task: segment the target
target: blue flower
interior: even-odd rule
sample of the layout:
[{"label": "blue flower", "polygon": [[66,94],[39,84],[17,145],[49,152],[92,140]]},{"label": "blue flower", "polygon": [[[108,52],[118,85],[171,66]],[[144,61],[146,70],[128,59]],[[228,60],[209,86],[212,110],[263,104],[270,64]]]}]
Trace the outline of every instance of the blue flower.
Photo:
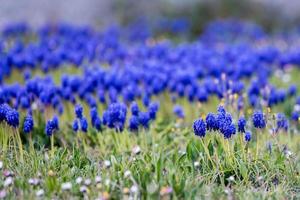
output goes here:
[{"label": "blue flower", "polygon": [[10,109],[9,105],[7,104],[1,104],[0,107],[0,121],[2,121],[6,120],[6,114]]},{"label": "blue flower", "polygon": [[250,131],[246,131],[245,134],[244,138],[245,136],[245,141],[248,142],[251,140],[252,136],[252,135]]},{"label": "blue flower", "polygon": [[78,119],[81,119],[83,115],[83,107],[79,104],[78,103],[75,107],[75,114]]},{"label": "blue flower", "polygon": [[57,116],[54,116],[53,119],[47,121],[45,129],[45,132],[47,136],[51,136],[55,131],[59,130],[59,121]]},{"label": "blue flower", "polygon": [[224,137],[225,138],[227,139],[232,138],[230,137],[236,133],[236,128],[234,124],[232,123],[230,124],[223,128],[225,129],[223,131]]},{"label": "blue flower", "polygon": [[80,124],[81,130],[82,131],[86,133],[88,129],[88,122],[86,118],[84,117],[83,116],[80,120]]},{"label": "blue flower", "polygon": [[127,110],[126,106],[122,103],[111,103],[108,108],[103,114],[103,123],[107,125],[110,128],[114,128],[119,131],[121,131],[123,130],[126,119]]},{"label": "blue flower", "polygon": [[31,115],[27,115],[25,118],[23,126],[23,129],[24,133],[30,133],[33,129],[34,125],[34,121]]},{"label": "blue flower", "polygon": [[218,131],[219,126],[218,128],[218,124],[215,114],[211,113],[208,113],[206,117],[206,126],[207,130],[211,131],[210,130],[216,131],[217,129]]},{"label": "blue flower", "polygon": [[252,116],[252,118],[253,124],[255,128],[265,128],[266,126],[266,121],[264,115],[261,111],[255,111]]},{"label": "blue flower", "polygon": [[154,120],[156,118],[156,114],[159,108],[159,104],[156,102],[151,102],[149,106],[148,105],[148,109],[149,115],[151,120]]},{"label": "blue flower", "polygon": [[94,119],[92,125],[95,129],[96,127],[96,130],[101,131],[102,127],[101,119],[98,117]]},{"label": "blue flower", "polygon": [[289,130],[288,129],[288,121],[283,113],[278,113],[276,116],[276,122],[277,126],[276,127],[276,131],[279,131],[281,129],[285,131]]},{"label": "blue flower", "polygon": [[79,130],[79,124],[77,119],[76,118],[73,122],[72,127],[73,131],[76,132]]},{"label": "blue flower", "polygon": [[295,96],[297,93],[297,86],[295,85],[290,85],[288,89],[288,95],[291,96]]},{"label": "blue flower", "polygon": [[193,124],[193,129],[196,136],[203,137],[206,135],[206,125],[204,121],[205,120],[199,119],[197,120],[195,120]]},{"label": "blue flower", "polygon": [[130,106],[131,111],[132,115],[137,116],[138,116],[139,112],[139,108],[137,103],[136,102],[132,102]]},{"label": "blue flower", "polygon": [[185,117],[183,109],[180,105],[175,105],[173,109],[174,114],[179,118],[184,118]]},{"label": "blue flower", "polygon": [[246,120],[244,117],[240,117],[238,121],[238,131],[242,133],[244,133],[245,132]]},{"label": "blue flower", "polygon": [[8,125],[13,127],[16,128],[19,126],[19,115],[18,111],[17,111],[14,109],[9,109],[6,113],[6,121]]},{"label": "blue flower", "polygon": [[150,116],[148,112],[140,112],[138,118],[140,124],[145,128],[149,128],[149,126]]},{"label": "blue flower", "polygon": [[139,118],[137,116],[133,115],[129,120],[129,129],[132,131],[137,131],[138,130],[139,122]]}]

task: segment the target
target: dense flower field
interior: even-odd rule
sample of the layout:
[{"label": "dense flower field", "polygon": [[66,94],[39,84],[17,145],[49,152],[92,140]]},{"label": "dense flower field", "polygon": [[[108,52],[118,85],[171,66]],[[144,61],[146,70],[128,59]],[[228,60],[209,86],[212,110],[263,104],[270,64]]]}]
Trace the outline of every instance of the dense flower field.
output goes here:
[{"label": "dense flower field", "polygon": [[0,43],[0,198],[19,199],[51,198],[58,199],[75,198],[98,199],[236,199],[300,198],[300,125],[300,97],[298,93],[300,70],[300,29],[283,30],[269,35],[257,24],[235,20],[220,20],[209,23],[201,35],[191,41],[188,37],[189,24],[183,20],[169,20],[152,27],[140,22],[124,27],[114,26],[99,30],[86,26],[74,26],[67,24],[50,24],[34,29],[23,23],[10,24],[2,29]]}]

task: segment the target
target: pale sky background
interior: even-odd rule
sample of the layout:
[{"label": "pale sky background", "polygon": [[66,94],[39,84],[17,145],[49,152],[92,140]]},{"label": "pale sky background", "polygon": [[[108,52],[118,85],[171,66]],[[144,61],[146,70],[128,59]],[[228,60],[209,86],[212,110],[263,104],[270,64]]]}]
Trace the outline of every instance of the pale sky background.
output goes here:
[{"label": "pale sky background", "polygon": [[[192,7],[195,3],[204,2],[211,2],[218,3],[218,0],[140,0],[0,0],[0,26],[9,22],[20,21],[25,21],[32,25],[39,25],[49,21],[59,21],[70,22],[80,24],[105,24],[117,22],[119,18],[122,18],[122,12],[120,12],[120,8],[124,7],[123,12],[131,12],[148,16],[157,16],[162,10],[166,10],[166,11]],[[259,2],[267,8],[274,7],[279,9],[280,13],[276,13],[289,21],[300,16],[300,0],[248,0],[251,2]]]}]

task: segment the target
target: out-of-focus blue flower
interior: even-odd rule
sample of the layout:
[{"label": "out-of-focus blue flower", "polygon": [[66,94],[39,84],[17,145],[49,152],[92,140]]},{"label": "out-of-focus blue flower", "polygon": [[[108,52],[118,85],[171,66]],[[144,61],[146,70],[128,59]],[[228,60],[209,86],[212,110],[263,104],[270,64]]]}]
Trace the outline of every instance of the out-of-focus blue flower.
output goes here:
[{"label": "out-of-focus blue flower", "polygon": [[173,109],[173,113],[179,118],[184,118],[185,117],[183,109],[180,105],[175,105]]},{"label": "out-of-focus blue flower", "polygon": [[294,85],[290,85],[288,89],[288,95],[291,96],[295,96],[297,93],[297,86],[293,84]]},{"label": "out-of-focus blue flower", "polygon": [[150,119],[150,114],[147,112],[140,112],[138,118],[139,123],[145,128],[149,128],[149,124],[151,117]]},{"label": "out-of-focus blue flower", "polygon": [[238,121],[238,131],[242,133],[246,132],[245,131],[246,121],[245,117],[240,117]]},{"label": "out-of-focus blue flower", "polygon": [[248,142],[251,140],[252,136],[252,135],[250,131],[246,131],[245,134],[244,138],[245,136],[245,141]]},{"label": "out-of-focus blue flower", "polygon": [[47,136],[51,136],[55,131],[59,130],[59,121],[57,116],[54,116],[52,119],[47,121],[45,129],[45,132]]},{"label": "out-of-focus blue flower", "polygon": [[77,119],[76,118],[73,122],[72,127],[73,131],[76,132],[79,130],[79,124]]},{"label": "out-of-focus blue flower", "polygon": [[278,113],[276,116],[276,122],[277,126],[276,127],[276,131],[279,131],[281,129],[285,131],[289,130],[288,129],[288,121],[284,114],[282,113]]},{"label": "out-of-focus blue flower", "polygon": [[264,114],[260,111],[255,111],[252,116],[252,121],[255,128],[265,128],[266,126],[266,122]]},{"label": "out-of-focus blue flower", "polygon": [[80,123],[81,131],[86,133],[88,129],[88,122],[86,118],[85,117],[81,117],[80,119]]},{"label": "out-of-focus blue flower", "polygon": [[156,118],[156,114],[159,108],[159,104],[156,102],[151,102],[149,106],[148,105],[148,109],[149,115],[151,120],[154,120]]},{"label": "out-of-focus blue flower", "polygon": [[34,121],[32,116],[31,115],[27,115],[24,120],[23,129],[24,133],[30,133],[33,129],[34,125]]},{"label": "out-of-focus blue flower", "polygon": [[139,118],[137,116],[133,115],[129,120],[129,129],[132,131],[137,131],[138,130],[139,122]]},{"label": "out-of-focus blue flower", "polygon": [[197,120],[195,120],[193,124],[193,129],[196,136],[203,137],[206,135],[206,125],[204,121],[205,120],[199,119]]},{"label": "out-of-focus blue flower", "polygon": [[79,104],[78,103],[75,107],[75,114],[78,119],[81,119],[83,115],[83,107]]},{"label": "out-of-focus blue flower", "polygon": [[132,102],[130,106],[131,111],[132,115],[137,116],[138,116],[139,112],[139,108],[137,103],[136,102]]}]

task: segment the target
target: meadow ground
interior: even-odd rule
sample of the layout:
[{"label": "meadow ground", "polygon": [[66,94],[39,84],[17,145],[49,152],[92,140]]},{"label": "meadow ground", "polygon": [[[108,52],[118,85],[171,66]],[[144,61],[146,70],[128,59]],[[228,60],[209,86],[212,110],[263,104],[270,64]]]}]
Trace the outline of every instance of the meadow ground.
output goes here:
[{"label": "meadow ground", "polygon": [[[172,101],[163,94],[157,98],[165,99],[161,103],[157,118],[148,130],[144,129],[136,133],[125,130],[120,134],[111,129],[105,129],[101,132],[91,129],[85,134],[72,132],[71,123],[61,124],[60,131],[54,134],[54,145],[52,149],[50,139],[43,134],[44,128],[43,120],[39,121],[42,114],[38,112],[32,113],[37,124],[32,134],[34,138],[34,150],[30,144],[30,135],[21,135],[24,142],[23,159],[19,150],[13,144],[9,147],[3,148],[0,155],[1,167],[0,184],[1,194],[6,193],[6,198],[15,199],[55,198],[60,199],[76,198],[101,199],[211,199],[300,199],[300,135],[297,128],[298,124],[292,124],[288,133],[282,132],[274,136],[269,133],[269,128],[261,130],[252,129],[253,137],[249,143],[245,142],[242,134],[238,133],[230,140],[225,139],[220,133],[214,132],[207,133],[206,137],[200,138],[194,135],[192,127],[193,120],[210,112],[215,112],[219,100],[212,98],[205,104],[191,103],[184,99],[179,100],[186,113],[186,119],[177,119],[172,113]],[[271,82],[276,85],[285,87],[291,83],[297,83],[300,72],[297,68],[285,73],[291,78],[287,83],[282,80],[282,76],[273,75]],[[279,110],[287,112],[295,98],[291,98],[282,105],[276,106],[270,110],[264,110],[269,115],[268,119],[272,122],[273,114]],[[78,71],[66,68],[52,72],[56,80],[60,80],[59,76],[62,72],[77,73]],[[61,119],[73,118],[73,107],[70,105],[61,117]],[[1,137],[8,131],[6,124],[1,124]],[[18,79],[18,71],[14,73],[7,82]],[[236,111],[228,107],[228,111],[237,116]],[[84,111],[88,111],[87,106],[83,103]],[[247,115],[251,115],[252,111],[249,107]]]}]

